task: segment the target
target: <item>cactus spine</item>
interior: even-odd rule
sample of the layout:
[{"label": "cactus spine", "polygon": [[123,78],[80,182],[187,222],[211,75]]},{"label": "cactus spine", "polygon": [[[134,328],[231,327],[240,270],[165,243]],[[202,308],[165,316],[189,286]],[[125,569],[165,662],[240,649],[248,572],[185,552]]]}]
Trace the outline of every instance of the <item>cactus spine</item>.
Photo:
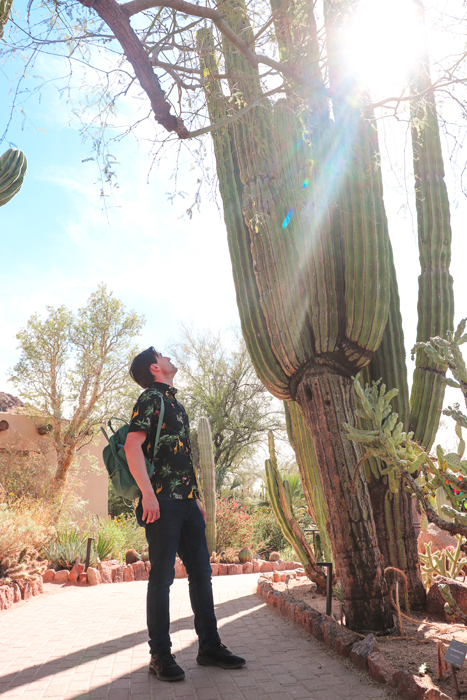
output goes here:
[{"label": "cactus spine", "polygon": [[201,483],[206,511],[206,535],[209,552],[211,553],[216,551],[216,502],[215,479],[215,469],[212,444],[212,438],[209,420],[205,417],[200,417],[198,421],[198,437],[200,461],[200,467]]},{"label": "cactus spine", "polygon": [[0,206],[4,205],[13,198],[21,188],[27,168],[27,159],[23,152],[17,149],[8,149],[0,158]]}]

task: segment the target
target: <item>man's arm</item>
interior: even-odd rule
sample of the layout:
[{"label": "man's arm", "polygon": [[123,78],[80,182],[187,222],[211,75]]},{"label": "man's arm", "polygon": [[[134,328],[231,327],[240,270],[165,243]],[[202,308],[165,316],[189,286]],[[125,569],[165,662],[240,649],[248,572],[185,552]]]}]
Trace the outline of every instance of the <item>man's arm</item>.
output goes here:
[{"label": "man's arm", "polygon": [[130,471],[142,493],[143,518],[148,524],[160,518],[160,510],[158,501],[147,472],[142,446],[147,436],[146,432],[142,431],[128,433],[124,447]]}]

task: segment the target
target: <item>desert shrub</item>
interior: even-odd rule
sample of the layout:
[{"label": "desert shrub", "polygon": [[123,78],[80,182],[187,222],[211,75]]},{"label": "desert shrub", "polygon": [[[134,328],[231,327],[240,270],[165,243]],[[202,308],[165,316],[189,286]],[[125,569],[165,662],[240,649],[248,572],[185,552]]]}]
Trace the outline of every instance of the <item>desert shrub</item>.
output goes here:
[{"label": "desert shrub", "polygon": [[0,455],[0,487],[3,493],[7,495],[8,500],[17,500],[25,497],[40,500],[47,500],[52,496],[53,477],[54,469],[49,458],[47,451],[43,451],[36,445],[19,435],[14,429],[10,428],[7,437],[2,440],[2,451]]},{"label": "desert shrub", "polygon": [[78,561],[83,562],[86,560],[88,538],[93,536],[94,540],[91,544],[89,564],[94,567],[101,561],[109,557],[112,553],[112,544],[108,538],[102,533],[80,532],[77,528],[71,527],[58,531],[43,550],[43,554],[47,559],[53,563],[56,568],[69,569]]},{"label": "desert shrub", "polygon": [[19,558],[21,554],[24,558],[25,553],[36,554],[50,537],[53,530],[53,519],[50,507],[43,502],[24,498],[11,503],[4,502],[0,504],[0,563],[6,559]]},{"label": "desert shrub", "polygon": [[145,535],[145,529],[137,524],[135,517],[122,514],[115,518],[104,520],[95,520],[93,524],[90,528],[91,532],[99,533],[106,537],[111,544],[111,558],[124,562],[127,549],[134,549],[140,554],[147,549],[147,543]]},{"label": "desert shrub", "polygon": [[250,514],[244,506],[236,499],[230,499],[217,497],[216,524],[217,537],[216,546],[218,552],[231,548],[253,547],[254,537],[254,516]]},{"label": "desert shrub", "polygon": [[267,559],[272,551],[278,551],[280,552],[289,546],[288,542],[285,538],[272,510],[268,508],[257,509],[252,517],[254,528],[254,548],[261,557]]},{"label": "desert shrub", "polygon": [[116,496],[109,477],[108,482],[108,514],[113,518],[123,515],[130,516],[134,514],[134,509],[133,505],[121,497]]}]

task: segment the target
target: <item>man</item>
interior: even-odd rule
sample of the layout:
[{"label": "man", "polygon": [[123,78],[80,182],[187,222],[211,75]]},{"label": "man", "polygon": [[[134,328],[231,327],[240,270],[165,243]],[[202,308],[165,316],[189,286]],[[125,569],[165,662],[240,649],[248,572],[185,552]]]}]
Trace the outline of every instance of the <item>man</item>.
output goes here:
[{"label": "man", "polygon": [[[130,470],[142,493],[136,512],[138,522],[145,527],[151,566],[147,595],[147,618],[151,658],[149,670],[163,681],[184,680],[185,674],[171,653],[169,606],[169,590],[174,578],[174,565],[177,550],[187,570],[191,604],[194,614],[195,629],[199,639],[198,664],[219,666],[228,669],[239,668],[245,664],[245,660],[232,654],[220,641],[214,609],[211,579],[211,568],[205,533],[205,511],[200,501],[191,455],[188,417],[184,408],[176,399],[172,381],[178,369],[166,358],[151,347],[135,357],[130,368],[131,377],[145,390],[135,405],[125,446],[125,451]],[[151,460],[161,404],[161,394],[164,402],[164,419],[154,461],[155,468],[153,476],[149,480],[144,457]]]}]

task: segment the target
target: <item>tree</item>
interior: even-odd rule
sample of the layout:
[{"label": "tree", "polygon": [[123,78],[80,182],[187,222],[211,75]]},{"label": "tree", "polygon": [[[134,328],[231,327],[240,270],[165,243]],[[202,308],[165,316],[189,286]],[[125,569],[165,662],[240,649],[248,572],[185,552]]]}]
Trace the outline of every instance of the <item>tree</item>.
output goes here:
[{"label": "tree", "polygon": [[62,488],[77,451],[92,440],[97,427],[114,415],[128,415],[132,405],[136,399],[135,386],[128,373],[130,360],[138,351],[131,341],[140,333],[145,319],[132,311],[128,313],[121,301],[117,300],[104,284],[90,295],[86,305],[74,313],[65,307],[47,307],[48,315],[44,321],[35,313],[17,336],[21,353],[19,361],[10,372],[10,379],[18,389],[21,396],[29,402],[42,414],[47,416],[51,426],[51,433],[57,457],[57,467],[54,478],[56,488]]},{"label": "tree", "polygon": [[[182,325],[179,338],[170,345],[169,352],[180,372],[176,380],[180,388],[180,397],[189,414],[193,426],[201,416],[208,417],[211,425],[216,475],[216,490],[220,491],[227,476],[246,461],[251,460],[257,448],[267,443],[268,430],[282,431],[285,427],[281,407],[268,392],[258,378],[250,359],[243,339],[239,333],[234,332],[231,345],[227,345],[225,333],[206,331],[196,334],[190,328]],[[196,431],[192,430],[195,458],[197,454]]]},{"label": "tree", "polygon": [[[384,205],[375,105],[351,72],[343,37],[358,5],[355,0],[323,0],[323,20],[318,27],[316,3],[271,1],[270,9],[261,1],[226,0],[216,8],[177,0],[131,0],[121,5],[113,0],[81,0],[90,11],[68,7],[65,14],[53,5],[53,27],[62,28],[72,61],[75,57],[92,58],[86,42],[108,46],[109,55],[120,47],[134,71],[126,75],[123,60],[104,74],[105,81],[119,81],[113,92],[106,84],[107,108],[112,110],[117,95],[127,95],[136,77],[147,95],[156,121],[181,141],[212,132],[243,335],[258,376],[273,395],[299,407],[298,418],[310,432],[321,486],[329,514],[328,527],[341,584],[347,624],[353,629],[383,630],[393,624],[383,566],[398,561],[409,574],[410,596],[420,601],[422,589],[410,509],[406,495],[393,499],[377,462],[365,478],[359,476],[355,499],[350,488],[361,454],[359,446],[347,440],[341,426],[356,422],[351,377],[361,370],[400,389],[398,412],[416,431],[416,438],[429,443],[436,431],[444,389],[443,372],[419,353],[410,406],[409,402],[397,284]],[[452,282],[449,272],[451,234],[434,90],[453,81],[451,69],[431,84],[426,50],[410,83],[410,92],[379,103],[399,105],[407,99],[411,104],[421,271],[419,291],[419,341],[443,334],[452,326]],[[49,37],[50,23],[26,39],[33,50]],[[176,107],[169,102],[172,88],[179,94]],[[423,22],[422,0],[412,0]],[[160,80],[153,70],[163,71]]]}]

